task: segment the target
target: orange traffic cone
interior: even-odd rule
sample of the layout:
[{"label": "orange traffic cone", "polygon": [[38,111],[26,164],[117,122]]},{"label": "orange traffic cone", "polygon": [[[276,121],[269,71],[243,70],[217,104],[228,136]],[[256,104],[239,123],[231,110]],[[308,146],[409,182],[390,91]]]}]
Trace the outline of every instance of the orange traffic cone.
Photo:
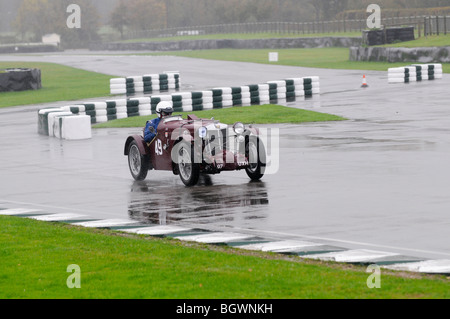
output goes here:
[{"label": "orange traffic cone", "polygon": [[364,88],[368,87],[367,80],[366,81],[366,77],[364,74],[363,78],[363,82],[361,87]]}]

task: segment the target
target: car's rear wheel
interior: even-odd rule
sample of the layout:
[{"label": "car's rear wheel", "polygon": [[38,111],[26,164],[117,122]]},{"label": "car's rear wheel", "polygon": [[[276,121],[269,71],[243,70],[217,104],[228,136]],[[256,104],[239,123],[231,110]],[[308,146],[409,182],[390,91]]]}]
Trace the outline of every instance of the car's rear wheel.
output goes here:
[{"label": "car's rear wheel", "polygon": [[255,180],[260,180],[264,176],[265,170],[265,160],[266,156],[265,152],[265,148],[262,142],[256,137],[250,136],[248,141],[246,145],[246,153],[248,156],[249,163],[249,167],[246,168],[246,172],[250,179]]},{"label": "car's rear wheel", "polygon": [[138,145],[136,141],[131,141],[128,152],[128,161],[131,174],[136,181],[142,181],[146,179],[149,169],[149,155],[142,155],[139,149]]},{"label": "car's rear wheel", "polygon": [[182,181],[186,186],[193,186],[197,184],[199,179],[200,173],[199,165],[194,161],[194,157],[193,150],[192,146],[186,143],[180,143],[177,148],[177,157],[178,161],[177,162],[179,174]]}]

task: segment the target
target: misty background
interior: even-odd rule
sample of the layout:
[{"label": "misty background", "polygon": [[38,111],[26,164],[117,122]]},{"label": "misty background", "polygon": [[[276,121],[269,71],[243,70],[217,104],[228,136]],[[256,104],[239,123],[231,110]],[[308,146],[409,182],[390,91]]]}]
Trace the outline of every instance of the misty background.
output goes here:
[{"label": "misty background", "polygon": [[[118,41],[131,38],[138,31],[210,25],[263,22],[296,22],[329,21],[337,19],[363,19],[367,18],[366,7],[373,2],[382,6],[382,16],[425,16],[450,14],[450,0],[336,0],[142,0],[0,0],[0,44],[27,42],[40,42],[43,35],[51,33],[60,34],[65,47],[73,47],[85,45],[93,41]],[[69,14],[65,11],[71,3],[81,6],[82,28],[78,30],[68,29],[66,23]]]}]

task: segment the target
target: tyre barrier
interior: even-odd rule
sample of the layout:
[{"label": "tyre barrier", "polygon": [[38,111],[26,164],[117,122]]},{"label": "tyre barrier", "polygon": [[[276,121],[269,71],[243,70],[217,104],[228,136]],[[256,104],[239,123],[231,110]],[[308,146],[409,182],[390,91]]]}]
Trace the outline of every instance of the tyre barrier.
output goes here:
[{"label": "tyre barrier", "polygon": [[15,92],[31,90],[38,90],[42,88],[41,71],[40,69],[33,69],[18,68],[12,69],[0,70],[0,92]]},{"label": "tyre barrier", "polygon": [[414,65],[404,67],[392,68],[388,68],[388,79],[389,83],[403,83],[418,82],[428,80],[443,79],[443,73],[442,64],[412,64]]},{"label": "tyre barrier", "polygon": [[110,91],[111,95],[120,95],[127,94],[125,95],[142,94],[150,94],[154,92],[167,91],[180,88],[180,74],[177,72],[169,72],[171,73],[155,74],[151,74],[140,76],[132,76],[124,78],[114,78],[110,80]]},{"label": "tyre barrier", "polygon": [[[138,97],[123,99],[107,100],[103,102],[88,102],[56,108],[38,110],[38,132],[42,135],[52,136],[63,139],[87,139],[92,137],[90,124],[102,123],[118,119],[156,114],[156,107],[162,101],[172,102],[175,112],[188,112],[217,109],[229,107],[259,105],[294,99],[301,97],[306,98],[320,93],[320,80],[318,76],[299,78],[292,78],[260,84],[232,87],[217,87],[209,90],[189,92],[180,92],[164,95],[154,95],[147,97]],[[80,128],[77,135],[71,129],[71,125],[79,122]],[[77,118],[83,116],[83,120]]]}]

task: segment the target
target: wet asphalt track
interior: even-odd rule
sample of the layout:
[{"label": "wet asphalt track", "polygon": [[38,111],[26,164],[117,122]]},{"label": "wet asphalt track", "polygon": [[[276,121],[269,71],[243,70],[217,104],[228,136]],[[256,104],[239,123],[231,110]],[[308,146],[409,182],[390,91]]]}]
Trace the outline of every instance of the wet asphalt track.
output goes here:
[{"label": "wet asphalt track", "polygon": [[233,172],[205,178],[198,187],[186,188],[177,177],[165,172],[150,172],[146,182],[134,183],[128,170],[127,159],[122,155],[125,138],[140,129],[120,129],[94,130],[92,141],[63,141],[37,135],[37,110],[44,107],[65,105],[65,102],[27,107],[0,109],[0,177],[0,208],[28,207],[42,209],[50,213],[77,213],[100,219],[113,218],[130,218],[154,224],[170,224],[197,226],[213,230],[237,231],[283,239],[307,239],[346,247],[384,250],[425,258],[448,259],[450,255],[449,235],[450,231],[450,104],[448,99],[449,77],[445,74],[443,80],[408,84],[388,85],[386,72],[365,72],[370,88],[360,89],[363,71],[318,70],[290,67],[197,60],[169,57],[80,56],[65,54],[48,56],[0,56],[0,61],[42,61],[55,62],[119,76],[137,75],[173,70],[181,71],[182,89],[187,91],[222,86],[246,85],[292,77],[316,75],[321,77],[321,96],[288,104],[296,107],[345,116],[350,121],[296,125],[276,125],[280,130],[280,167],[277,173],[265,176],[261,183],[250,183],[245,172]]}]

